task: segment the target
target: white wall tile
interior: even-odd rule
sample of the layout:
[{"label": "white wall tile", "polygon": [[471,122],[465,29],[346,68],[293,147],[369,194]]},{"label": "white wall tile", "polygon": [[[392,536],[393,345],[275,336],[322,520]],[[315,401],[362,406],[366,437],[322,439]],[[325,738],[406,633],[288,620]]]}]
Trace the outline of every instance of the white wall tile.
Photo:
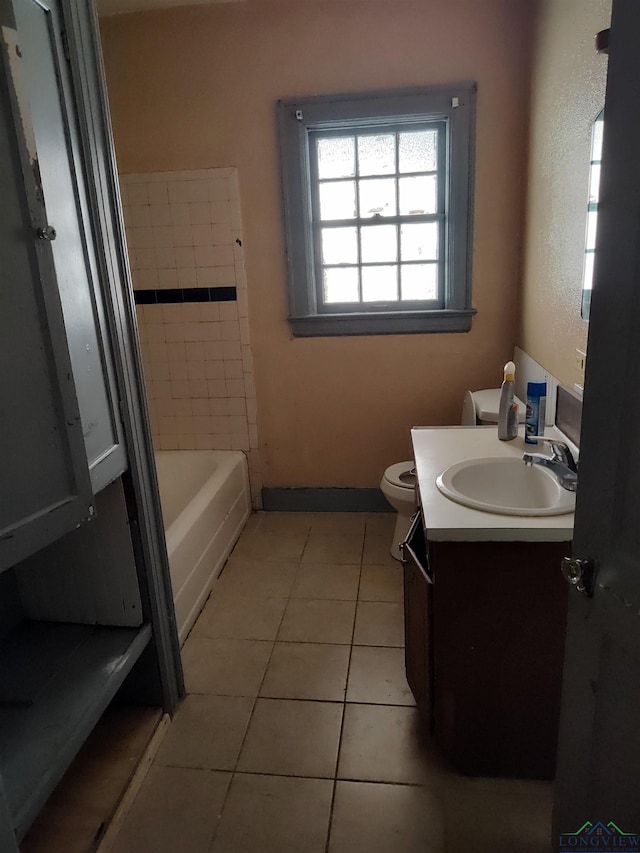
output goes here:
[{"label": "white wall tile", "polygon": [[192,246],[176,246],[174,249],[175,264],[177,269],[185,269],[189,268],[194,269],[196,268],[194,249]]},{"label": "white wall tile", "polygon": [[135,205],[148,205],[149,201],[146,181],[145,183],[139,184],[131,184],[128,189],[128,204],[132,206]]},{"label": "white wall tile", "polygon": [[214,268],[214,272],[217,284],[220,286],[235,286],[236,284],[235,268],[230,266],[218,267]]},{"label": "white wall tile", "polygon": [[158,282],[157,287],[163,289],[178,288],[178,277],[176,269],[158,269],[157,274],[157,278]]},{"label": "white wall tile", "polygon": [[192,227],[188,224],[174,224],[172,227],[172,235],[173,241],[172,245],[176,247],[191,247],[194,245]]},{"label": "white wall tile", "polygon": [[189,210],[190,222],[192,225],[205,224],[210,224],[212,221],[211,205],[207,202],[196,202],[189,204]]},{"label": "white wall tile", "polygon": [[211,234],[214,245],[220,246],[225,245],[233,246],[233,236],[230,224],[224,223],[212,225],[211,230]]},{"label": "white wall tile", "polygon": [[[218,322],[220,319],[220,303],[213,302],[209,303],[201,303],[201,314],[203,322]],[[214,357],[222,357],[222,355]]]},{"label": "white wall tile", "polygon": [[160,182],[148,184],[147,188],[148,200],[150,205],[164,205],[168,204],[169,200],[167,187],[167,183],[164,181],[158,181]]},{"label": "white wall tile", "polygon": [[190,203],[208,202],[210,199],[209,181],[205,180],[193,180],[188,182],[188,199]]},{"label": "white wall tile", "polygon": [[190,213],[190,208],[188,203],[185,200],[184,202],[172,204],[170,206],[170,215],[171,223],[176,226],[189,225],[191,224]]},{"label": "white wall tile", "polygon": [[235,360],[243,358],[241,344],[237,341],[223,341],[222,346],[223,358],[226,360]]},{"label": "white wall tile", "polygon": [[222,398],[227,396],[227,391],[225,379],[215,379],[208,382],[208,392],[210,398]]},{"label": "white wall tile", "polygon": [[188,186],[186,182],[178,180],[170,180],[167,184],[169,202],[172,204],[183,203],[188,201]]},{"label": "white wall tile", "polygon": [[221,339],[224,341],[233,341],[240,340],[240,327],[238,321],[221,321]]},{"label": "white wall tile", "polygon": [[248,454],[253,506],[261,506],[261,482],[258,447],[257,412],[248,319],[249,305],[242,247],[242,231],[237,170],[228,167],[121,176],[121,193],[132,277],[136,289],[153,289],[236,286],[238,302],[165,304],[136,306],[154,445],[162,449],[239,449]]},{"label": "white wall tile", "polygon": [[191,267],[184,267],[178,266],[178,257],[176,254],[177,271],[179,287],[184,288],[191,288],[197,286],[197,276],[195,266]]},{"label": "white wall tile", "polygon": [[169,204],[150,205],[150,217],[152,226],[170,226],[172,223],[170,208]]},{"label": "white wall tile", "polygon": [[208,181],[208,201],[225,201],[229,199],[230,192],[228,181],[220,178],[215,178]]},{"label": "white wall tile", "polygon": [[210,208],[211,210],[211,222],[214,224],[233,224],[231,216],[231,204],[226,201],[220,201],[216,202],[211,202]]},{"label": "white wall tile", "polygon": [[133,205],[128,208],[129,212],[130,225],[134,227],[148,227],[152,225],[151,216],[151,209],[149,206]]}]

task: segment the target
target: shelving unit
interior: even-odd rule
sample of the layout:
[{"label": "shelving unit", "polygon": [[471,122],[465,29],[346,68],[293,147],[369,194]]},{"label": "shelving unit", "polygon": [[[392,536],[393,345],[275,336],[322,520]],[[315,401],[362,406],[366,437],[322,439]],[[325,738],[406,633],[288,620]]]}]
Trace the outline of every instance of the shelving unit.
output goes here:
[{"label": "shelving unit", "polygon": [[20,840],[64,773],[79,749],[151,639],[151,628],[147,625],[137,628],[91,626],[25,621],[0,642],[0,771],[4,784],[5,794],[16,836]]},{"label": "shelving unit", "polygon": [[10,414],[0,448],[3,475],[0,484],[0,852],[17,853],[20,841],[118,690],[122,697],[172,714],[184,692],[172,594],[143,385],[107,102],[104,87],[97,20],[92,0],[8,0],[0,5],[0,258],[7,285],[0,289],[0,356],[16,368],[2,372],[0,396]]}]

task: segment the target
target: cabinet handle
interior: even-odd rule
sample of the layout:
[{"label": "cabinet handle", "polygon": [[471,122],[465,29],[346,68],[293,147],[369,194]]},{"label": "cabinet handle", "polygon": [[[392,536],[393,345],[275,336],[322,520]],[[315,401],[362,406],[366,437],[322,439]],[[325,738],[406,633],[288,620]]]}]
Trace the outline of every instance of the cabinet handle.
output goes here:
[{"label": "cabinet handle", "polygon": [[[421,512],[419,509],[413,516],[411,525],[407,536],[401,545],[403,557],[408,554],[411,562],[413,562],[428,583],[433,584],[433,579],[428,564],[428,557],[427,560],[427,566],[423,565],[412,544],[415,536],[422,534],[421,523]],[[409,560],[404,561],[409,563]]]}]

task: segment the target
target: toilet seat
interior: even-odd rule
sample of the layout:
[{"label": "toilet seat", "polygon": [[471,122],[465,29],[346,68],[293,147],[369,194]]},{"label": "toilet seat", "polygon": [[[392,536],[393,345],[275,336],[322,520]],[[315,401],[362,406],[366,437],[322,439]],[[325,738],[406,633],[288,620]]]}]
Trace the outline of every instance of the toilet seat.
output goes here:
[{"label": "toilet seat", "polygon": [[384,479],[394,487],[411,491],[415,490],[416,482],[415,465],[412,459],[408,461],[397,463],[390,466],[385,470]]}]

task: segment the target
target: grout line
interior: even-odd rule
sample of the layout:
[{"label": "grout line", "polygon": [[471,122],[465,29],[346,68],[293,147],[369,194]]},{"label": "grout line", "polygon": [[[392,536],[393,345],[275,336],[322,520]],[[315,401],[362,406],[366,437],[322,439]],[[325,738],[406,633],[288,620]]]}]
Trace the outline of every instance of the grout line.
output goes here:
[{"label": "grout line", "polygon": [[[289,589],[289,593],[286,598],[287,604],[283,609],[274,638],[272,642],[272,647],[263,674],[262,678],[255,697],[253,697],[253,703],[242,742],[235,761],[233,773],[235,775],[240,757],[245,744],[258,699],[268,697],[260,697],[260,695],[273,654],[287,608],[288,604],[291,599],[291,593],[300,568],[300,561],[297,562],[296,575]],[[224,810],[224,804],[222,805],[221,815]],[[309,530],[305,539],[305,544],[309,534]]]},{"label": "grout line", "polygon": [[[347,778],[347,777],[334,780],[328,776],[323,776],[291,774],[273,772],[243,771],[235,771],[234,775],[243,776],[275,777],[293,779],[308,779],[320,781],[336,781],[360,784],[364,784],[392,786],[404,788],[427,789],[436,788],[451,781],[446,779],[434,779],[424,783],[412,782],[405,782],[379,779]],[[454,776],[451,780],[457,785],[460,780]],[[230,772],[228,771],[214,771],[208,772]]]},{"label": "grout line", "polygon": [[[266,664],[260,684],[256,693],[255,697],[246,697],[254,699],[252,705],[240,747],[237,754],[233,769],[231,772],[231,778],[224,797],[220,810],[220,814],[208,850],[212,849],[230,792],[234,782],[237,771],[237,767],[243,750],[254,714],[256,705],[272,658],[275,647],[276,639],[271,642],[272,647]],[[286,604],[282,612],[276,633],[277,638],[287,606]],[[287,600],[287,605],[290,598],[290,593],[293,586],[292,583]],[[247,535],[251,536],[253,532],[249,531]],[[296,575],[299,570],[299,563]]]},{"label": "grout line", "polygon": [[341,753],[347,703],[347,694],[348,690],[357,616],[359,595],[362,578],[362,561],[364,554],[364,546],[366,534],[366,521],[362,541],[360,567],[358,578],[358,584],[356,594],[356,603],[352,628],[351,639],[347,669],[341,723],[339,736],[335,770],[329,816],[325,853],[328,853],[330,845],[336,794],[338,779],[338,771]]},{"label": "grout line", "polygon": [[[194,696],[205,696],[219,698],[236,698],[253,700],[254,706],[256,700],[260,699],[268,701],[293,702],[299,702],[319,704],[327,704],[336,705],[340,704],[351,705],[359,705],[373,707],[416,708],[415,704],[400,703],[394,702],[379,702],[355,700],[335,699],[324,699],[300,697],[283,696],[279,695],[273,696],[259,695],[255,697],[238,694],[214,693],[210,692],[206,693],[200,693],[192,691],[187,695]],[[177,766],[186,766],[184,765],[174,765]]]}]

